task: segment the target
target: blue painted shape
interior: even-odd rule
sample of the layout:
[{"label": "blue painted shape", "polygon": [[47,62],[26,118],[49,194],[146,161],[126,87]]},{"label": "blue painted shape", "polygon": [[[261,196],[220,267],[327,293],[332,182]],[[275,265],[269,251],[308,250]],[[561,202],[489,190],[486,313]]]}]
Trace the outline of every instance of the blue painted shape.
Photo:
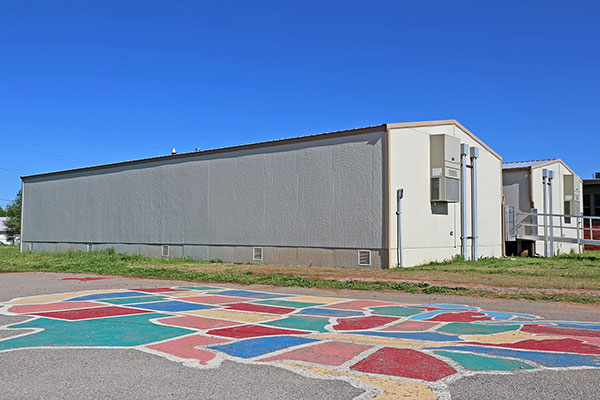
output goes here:
[{"label": "blue painted shape", "polygon": [[164,314],[150,313],[139,314],[106,318],[101,318],[76,321],[66,321],[44,318],[38,318],[22,323],[11,325],[10,329],[40,328],[42,331],[6,340],[0,341],[0,350],[46,346],[50,347],[81,346],[136,346],[164,340],[188,334],[195,331],[189,329],[155,324],[149,320],[164,317]]},{"label": "blue painted shape", "polygon": [[182,311],[188,311],[206,309],[214,308],[215,307],[206,305],[173,300],[174,301],[150,302],[152,303],[134,304],[128,306],[134,308],[157,311],[177,312]]},{"label": "blue painted shape", "polygon": [[269,337],[255,338],[243,340],[229,344],[212,346],[210,348],[226,353],[232,356],[243,358],[250,358],[263,355],[290,347],[318,341],[319,340],[292,336],[277,336],[273,337]]},{"label": "blue painted shape", "polygon": [[449,310],[463,310],[461,311],[470,310],[479,310],[479,308],[470,306],[463,305],[449,304],[412,304],[408,305],[405,305],[405,307],[413,307],[417,308],[428,307],[434,307]]},{"label": "blue painted shape", "polygon": [[466,311],[464,310],[433,310],[435,311],[430,311],[413,316],[408,319],[415,320],[424,320],[432,318],[440,314],[457,313],[462,313]]},{"label": "blue painted shape", "polygon": [[361,316],[365,315],[363,313],[358,311],[342,310],[333,309],[317,308],[309,308],[301,310],[298,314],[311,315],[333,317],[344,317]]},{"label": "blue painted shape", "polygon": [[600,367],[600,357],[593,355],[565,353],[556,353],[507,349],[495,347],[479,346],[448,346],[435,348],[435,350],[456,350],[502,357],[515,358],[534,362],[540,365],[548,367],[572,367],[583,366]]},{"label": "blue painted shape", "polygon": [[251,298],[264,299],[279,298],[284,297],[288,297],[291,295],[274,294],[270,293],[250,291],[240,290],[228,290],[220,292],[214,292],[213,294],[217,295],[228,296],[233,296]]},{"label": "blue painted shape", "polygon": [[351,331],[343,333],[349,334],[384,337],[387,338],[409,339],[413,340],[434,341],[446,342],[447,341],[458,342],[462,341],[459,336],[443,334],[435,332],[392,332],[370,331]]},{"label": "blue painted shape", "polygon": [[568,322],[555,322],[555,324],[550,326],[553,326],[563,328],[581,329],[592,330],[600,330],[600,324],[594,323],[578,322],[574,323]]},{"label": "blue painted shape", "polygon": [[150,296],[151,294],[141,292],[129,291],[124,292],[103,293],[87,295],[73,298],[64,301],[77,301],[96,300],[116,298],[136,297],[145,296]]}]

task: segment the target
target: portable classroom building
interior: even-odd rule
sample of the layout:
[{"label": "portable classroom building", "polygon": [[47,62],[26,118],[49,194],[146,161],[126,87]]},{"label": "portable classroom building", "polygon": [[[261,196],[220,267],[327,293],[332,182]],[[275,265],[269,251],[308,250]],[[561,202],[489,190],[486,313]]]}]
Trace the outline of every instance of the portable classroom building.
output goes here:
[{"label": "portable classroom building", "polygon": [[[401,254],[403,267],[452,258],[460,253],[461,239],[460,184],[460,143],[479,148],[478,169],[478,243],[479,256],[502,256],[501,157],[455,120],[390,124],[218,149],[178,154],[23,177],[22,251],[50,251],[67,249],[94,250],[113,248],[119,252],[222,260],[228,262],[390,268],[398,265]],[[401,219],[402,249],[397,248],[396,190],[404,188]],[[466,218],[467,226],[471,226],[470,213]],[[471,202],[470,190],[465,201]]]},{"label": "portable classroom building", "polygon": [[[506,244],[507,254],[519,254],[526,249],[529,254],[535,253],[545,256],[544,241],[538,237],[544,236],[543,227],[543,214],[562,214],[577,215],[581,214],[583,209],[581,200],[582,188],[582,180],[559,158],[551,159],[511,162],[504,162],[503,167],[503,188],[505,207],[513,207],[517,212],[528,213],[534,212],[542,215],[537,216],[522,214],[517,217],[518,225],[522,222],[526,224],[538,224],[538,227],[526,226],[521,226],[518,231],[521,236],[528,239],[508,240]],[[552,230],[548,229],[548,235],[559,239],[566,238],[572,242],[554,240],[554,253],[559,252],[563,253],[578,249],[578,244],[574,242],[577,237],[577,218],[563,217],[552,217]],[[552,189],[548,191],[547,209],[544,213],[544,177],[544,170],[553,171]],[[546,224],[550,226],[549,216]],[[549,209],[552,202],[552,210]]]}]

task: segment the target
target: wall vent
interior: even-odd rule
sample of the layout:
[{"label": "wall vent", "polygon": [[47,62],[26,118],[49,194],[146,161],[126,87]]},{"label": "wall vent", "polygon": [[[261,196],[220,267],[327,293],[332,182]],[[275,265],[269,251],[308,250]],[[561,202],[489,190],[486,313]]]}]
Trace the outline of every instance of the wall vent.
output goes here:
[{"label": "wall vent", "polygon": [[93,248],[92,244],[87,244],[87,252],[91,252],[93,249]]},{"label": "wall vent", "polygon": [[33,243],[29,242],[31,243],[28,243],[28,249],[29,251],[33,251]]},{"label": "wall vent", "polygon": [[162,256],[164,257],[168,257],[169,255],[169,246],[167,245],[163,245],[162,248]]},{"label": "wall vent", "polygon": [[253,261],[262,261],[263,259],[263,248],[261,247],[254,247],[253,250]]},{"label": "wall vent", "polygon": [[371,251],[369,250],[358,250],[358,265],[365,266],[370,266],[371,264]]}]

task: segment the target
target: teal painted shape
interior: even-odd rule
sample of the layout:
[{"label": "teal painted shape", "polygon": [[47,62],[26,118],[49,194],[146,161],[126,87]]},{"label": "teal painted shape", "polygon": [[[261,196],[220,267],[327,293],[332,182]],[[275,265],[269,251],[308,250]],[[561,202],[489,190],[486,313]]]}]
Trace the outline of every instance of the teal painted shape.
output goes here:
[{"label": "teal painted shape", "polygon": [[136,346],[164,340],[188,334],[195,331],[189,329],[158,325],[148,321],[155,318],[163,318],[165,314],[151,313],[140,314],[107,318],[101,318],[77,321],[64,321],[45,318],[40,318],[22,323],[11,325],[10,328],[18,329],[27,328],[39,328],[44,329],[39,332],[6,340],[0,341],[0,350],[48,346],[49,347],[82,346]]},{"label": "teal painted shape", "polygon": [[223,288],[216,287],[202,286],[179,286],[181,287],[177,287],[177,289],[197,290],[199,291],[218,290],[223,290]]},{"label": "teal painted shape", "polygon": [[403,306],[382,306],[380,307],[371,307],[372,314],[378,315],[382,315],[402,317],[407,317],[415,315],[427,310],[421,309],[408,308]]},{"label": "teal painted shape", "polygon": [[494,334],[511,331],[515,331],[520,329],[520,325],[489,325],[469,323],[459,323],[450,323],[437,329],[438,332],[450,333],[454,334],[465,335]]},{"label": "teal painted shape", "polygon": [[324,318],[303,316],[290,316],[283,319],[266,322],[262,323],[262,325],[267,325],[279,327],[296,329],[303,330],[307,330],[319,332],[328,332],[324,327],[330,324],[328,318]]},{"label": "teal painted shape", "polygon": [[162,296],[146,296],[144,297],[126,298],[116,299],[112,299],[102,300],[102,302],[106,303],[122,305],[123,304],[132,304],[152,302],[159,301],[167,299],[166,297]]},{"label": "teal painted shape", "polygon": [[326,303],[317,303],[299,302],[295,301],[277,300],[262,300],[264,301],[252,302],[255,304],[265,304],[269,305],[285,307],[294,308],[304,308],[318,306],[325,304]]},{"label": "teal painted shape", "polygon": [[521,361],[490,357],[464,353],[459,353],[444,351],[434,351],[435,354],[449,358],[458,363],[467,370],[476,371],[511,371],[533,369],[532,366]]}]

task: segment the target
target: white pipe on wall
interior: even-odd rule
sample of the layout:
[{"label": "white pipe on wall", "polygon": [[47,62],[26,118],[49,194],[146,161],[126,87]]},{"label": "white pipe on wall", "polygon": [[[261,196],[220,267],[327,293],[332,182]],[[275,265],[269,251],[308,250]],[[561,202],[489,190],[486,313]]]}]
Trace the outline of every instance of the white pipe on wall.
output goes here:
[{"label": "white pipe on wall", "polygon": [[554,233],[554,220],[553,222],[554,217],[552,216],[553,212],[553,186],[554,170],[548,170],[548,176],[549,198],[549,219],[550,233],[549,237],[550,241],[549,245],[550,251],[550,256],[555,256]]},{"label": "white pipe on wall", "polygon": [[471,173],[471,233],[472,239],[471,256],[472,260],[478,260],[478,208],[477,197],[478,193],[477,180],[477,160],[479,156],[479,148],[475,147],[470,147]]},{"label": "white pipe on wall", "polygon": [[397,217],[397,261],[399,267],[403,267],[402,241],[401,216],[401,204],[403,196],[403,188],[397,189],[397,209],[396,213]]},{"label": "white pipe on wall", "polygon": [[467,155],[469,152],[469,145],[462,143],[461,146],[461,153],[460,157],[461,163],[461,232],[461,255],[465,261],[468,260],[467,249],[467,198],[467,172],[466,174],[467,166]]},{"label": "white pipe on wall", "polygon": [[543,211],[544,217],[543,216],[544,226],[544,256],[548,256],[549,251],[548,250],[548,187],[547,183],[548,171],[547,169],[542,169],[543,191],[543,197],[544,207]]}]

